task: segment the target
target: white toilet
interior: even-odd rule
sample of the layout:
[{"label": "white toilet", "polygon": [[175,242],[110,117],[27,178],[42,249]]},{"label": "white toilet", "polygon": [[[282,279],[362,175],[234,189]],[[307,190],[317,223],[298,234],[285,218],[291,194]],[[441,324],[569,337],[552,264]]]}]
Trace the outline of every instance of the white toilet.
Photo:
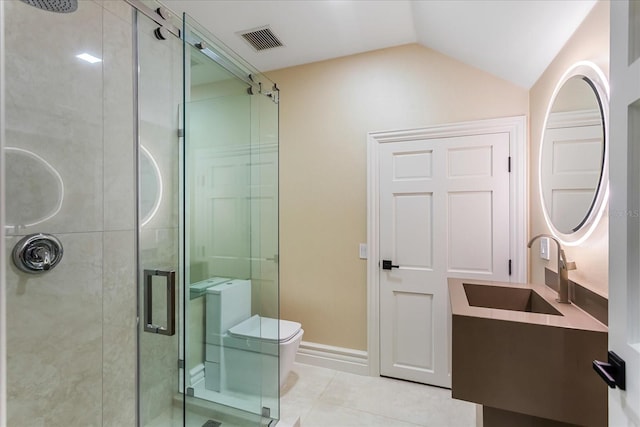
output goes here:
[{"label": "white toilet", "polygon": [[279,370],[279,387],[283,385],[291,368],[304,332],[300,323],[257,316],[251,316],[251,282],[247,280],[232,280],[206,289],[206,333],[205,388],[215,391],[230,390],[250,394],[265,393],[265,385],[272,383],[273,373]]}]

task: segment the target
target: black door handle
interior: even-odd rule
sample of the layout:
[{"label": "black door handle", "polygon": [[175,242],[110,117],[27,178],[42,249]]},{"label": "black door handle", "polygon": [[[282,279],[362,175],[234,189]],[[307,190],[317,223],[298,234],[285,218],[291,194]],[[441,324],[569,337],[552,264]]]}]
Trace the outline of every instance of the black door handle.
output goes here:
[{"label": "black door handle", "polygon": [[391,260],[383,260],[382,263],[382,269],[386,270],[390,270],[393,268],[399,268],[399,266],[397,265],[393,265]]},{"label": "black door handle", "polygon": [[593,367],[597,374],[612,388],[617,387],[624,391],[626,386],[625,379],[625,361],[613,352],[609,350],[608,355],[608,363],[603,362],[596,360],[593,361]]}]

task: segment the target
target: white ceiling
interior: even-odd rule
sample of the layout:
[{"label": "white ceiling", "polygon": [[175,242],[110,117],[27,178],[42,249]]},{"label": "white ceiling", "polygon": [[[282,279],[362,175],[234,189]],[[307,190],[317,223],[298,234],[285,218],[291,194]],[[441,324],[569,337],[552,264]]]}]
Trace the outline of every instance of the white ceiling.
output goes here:
[{"label": "white ceiling", "polygon": [[[266,71],[415,42],[498,76],[524,88],[530,88],[549,64],[595,4],[595,0],[251,0],[164,0],[164,5],[178,13],[186,12],[234,51],[261,71]],[[269,25],[285,46],[260,52],[256,52],[236,33]]]}]

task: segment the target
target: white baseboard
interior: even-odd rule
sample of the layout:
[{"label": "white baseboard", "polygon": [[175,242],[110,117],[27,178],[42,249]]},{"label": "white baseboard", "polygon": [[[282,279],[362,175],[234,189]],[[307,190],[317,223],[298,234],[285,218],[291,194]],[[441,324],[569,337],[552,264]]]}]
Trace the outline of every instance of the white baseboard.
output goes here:
[{"label": "white baseboard", "polygon": [[339,347],[309,342],[302,341],[296,355],[297,362],[320,367],[328,368],[344,372],[368,376],[370,376],[368,355],[366,351]]}]

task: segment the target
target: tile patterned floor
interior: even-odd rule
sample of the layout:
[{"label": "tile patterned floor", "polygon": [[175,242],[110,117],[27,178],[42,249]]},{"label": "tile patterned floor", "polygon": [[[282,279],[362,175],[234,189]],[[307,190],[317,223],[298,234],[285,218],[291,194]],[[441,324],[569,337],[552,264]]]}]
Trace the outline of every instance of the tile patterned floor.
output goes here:
[{"label": "tile patterned floor", "polygon": [[450,390],[386,378],[355,375],[323,368],[296,363],[281,392],[281,420],[292,425],[300,417],[300,427],[375,427],[379,426],[392,427],[476,427],[476,405],[452,399]]}]

